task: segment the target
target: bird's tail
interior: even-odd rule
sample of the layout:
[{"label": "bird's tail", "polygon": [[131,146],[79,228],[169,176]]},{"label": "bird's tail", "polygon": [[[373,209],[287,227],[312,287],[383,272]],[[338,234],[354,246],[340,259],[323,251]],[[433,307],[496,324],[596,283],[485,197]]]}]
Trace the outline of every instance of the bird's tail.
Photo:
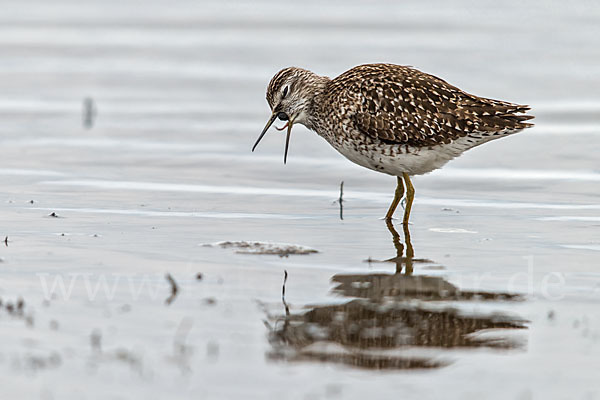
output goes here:
[{"label": "bird's tail", "polygon": [[530,106],[511,103],[496,100],[486,99],[485,106],[481,107],[480,114],[484,127],[488,127],[490,131],[502,132],[507,133],[512,133],[534,126],[532,122],[527,122],[535,117],[526,113],[531,110]]}]

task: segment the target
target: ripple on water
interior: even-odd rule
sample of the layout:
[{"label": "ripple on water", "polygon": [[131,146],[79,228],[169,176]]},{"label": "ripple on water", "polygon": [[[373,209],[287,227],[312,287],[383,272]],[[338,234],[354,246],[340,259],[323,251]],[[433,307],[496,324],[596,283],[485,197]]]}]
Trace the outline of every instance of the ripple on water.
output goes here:
[{"label": "ripple on water", "polygon": [[[100,180],[65,180],[44,181],[42,184],[83,187],[90,187],[115,190],[150,191],[202,193],[216,194],[248,195],[265,195],[291,197],[312,197],[334,199],[339,198],[339,191],[331,190],[261,187],[229,185],[206,185],[178,183]],[[420,204],[449,207],[462,207],[516,209],[542,209],[575,210],[600,210],[600,204],[575,204],[501,201],[464,199],[433,198],[420,196],[418,200]],[[357,199],[388,204],[390,200],[390,193],[385,193],[350,191],[345,191],[343,196],[347,199]]]}]

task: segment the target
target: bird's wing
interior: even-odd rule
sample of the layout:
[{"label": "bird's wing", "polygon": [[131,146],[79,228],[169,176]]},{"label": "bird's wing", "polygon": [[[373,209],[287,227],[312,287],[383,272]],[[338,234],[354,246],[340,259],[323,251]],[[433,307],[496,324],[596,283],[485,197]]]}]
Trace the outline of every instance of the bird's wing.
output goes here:
[{"label": "bird's wing", "polygon": [[481,98],[467,93],[436,77],[408,67],[386,64],[371,64],[354,68],[334,79],[331,84],[342,88],[338,100],[349,112],[350,117],[357,129],[372,138],[391,143],[423,146],[447,143],[461,137],[477,133],[487,136],[496,133],[519,130],[531,125],[523,121],[534,117],[516,114],[527,111],[530,107],[489,99]]}]

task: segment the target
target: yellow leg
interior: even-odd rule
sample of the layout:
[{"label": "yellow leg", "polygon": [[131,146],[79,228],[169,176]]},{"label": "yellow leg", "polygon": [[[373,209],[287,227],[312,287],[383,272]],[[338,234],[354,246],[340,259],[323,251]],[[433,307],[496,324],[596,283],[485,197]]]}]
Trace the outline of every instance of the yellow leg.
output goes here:
[{"label": "yellow leg", "polygon": [[[392,261],[396,263],[396,273],[401,273],[403,268],[403,262],[405,265],[405,274],[410,276],[413,272],[413,268],[414,250],[411,241],[408,225],[403,225],[404,241],[405,245],[402,244],[400,240],[400,236],[394,227],[391,220],[386,220],[386,224],[388,229],[392,235],[394,246],[396,250],[396,257],[390,259],[385,261]],[[406,249],[406,256],[404,256],[404,252]]]},{"label": "yellow leg", "polygon": [[[404,180],[406,185],[406,202],[403,223],[405,225],[407,225],[409,221],[409,217],[414,197],[415,190],[410,180],[409,174],[403,173]],[[399,182],[400,180],[399,176],[398,178]]]},{"label": "yellow leg", "polygon": [[395,210],[397,207],[404,194],[404,185],[401,177],[397,177],[397,185],[394,198],[386,215],[385,219],[389,221],[391,220]]}]

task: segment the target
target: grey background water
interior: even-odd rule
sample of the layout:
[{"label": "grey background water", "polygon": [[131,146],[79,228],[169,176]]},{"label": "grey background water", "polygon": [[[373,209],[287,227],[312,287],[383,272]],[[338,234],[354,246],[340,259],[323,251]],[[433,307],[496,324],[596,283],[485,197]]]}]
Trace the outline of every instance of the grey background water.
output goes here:
[{"label": "grey background water", "polygon": [[[2,200],[0,233],[10,241],[0,251],[0,296],[5,304],[23,297],[25,320],[0,310],[0,392],[3,398],[221,398],[343,399],[402,397],[413,398],[600,398],[598,379],[600,323],[597,306],[600,295],[600,169],[600,8],[595,2],[515,1],[406,2],[156,1],[3,1],[0,17],[0,122]],[[282,165],[283,135],[271,131],[254,154],[249,150],[270,113],[263,95],[270,77],[283,66],[298,65],[331,77],[364,62],[389,62],[414,66],[479,95],[532,105],[536,128],[472,150],[442,170],[414,179],[417,195],[410,228],[416,256],[430,259],[444,267],[414,273],[439,276],[466,290],[515,291],[527,295],[527,301],[516,303],[452,305],[467,312],[499,311],[532,321],[519,336],[527,344],[519,350],[436,350],[431,355],[453,363],[437,370],[380,372],[327,363],[272,361],[264,312],[283,313],[280,300],[283,269],[288,270],[287,301],[296,312],[306,305],[346,301],[330,292],[333,274],[393,271],[393,265],[363,263],[364,258],[387,259],[396,254],[382,217],[391,198],[395,179],[351,165],[314,134],[299,126],[294,128],[288,164]],[[319,254],[285,258],[237,254],[229,250],[200,246],[224,240],[250,240],[295,243],[320,250]],[[82,101],[88,96],[94,99],[98,113],[92,130],[82,127]],[[180,294],[170,306],[163,304],[170,290],[163,276],[168,271],[180,285]],[[345,181],[344,221],[339,220],[336,200],[340,181]]]}]

